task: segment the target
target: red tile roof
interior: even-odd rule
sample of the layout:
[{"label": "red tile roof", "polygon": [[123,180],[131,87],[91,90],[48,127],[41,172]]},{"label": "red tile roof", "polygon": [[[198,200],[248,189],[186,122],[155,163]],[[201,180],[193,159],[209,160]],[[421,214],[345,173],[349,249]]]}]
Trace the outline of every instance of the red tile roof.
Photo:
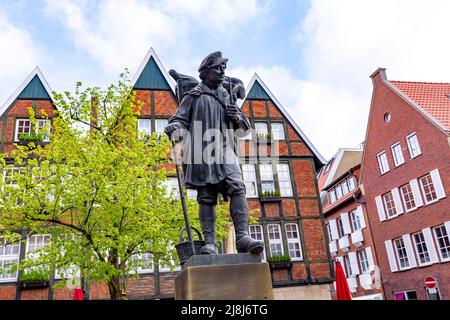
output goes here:
[{"label": "red tile roof", "polygon": [[449,130],[450,130],[450,83],[437,83],[415,82],[393,81],[389,81],[393,84],[429,113],[437,120]]}]

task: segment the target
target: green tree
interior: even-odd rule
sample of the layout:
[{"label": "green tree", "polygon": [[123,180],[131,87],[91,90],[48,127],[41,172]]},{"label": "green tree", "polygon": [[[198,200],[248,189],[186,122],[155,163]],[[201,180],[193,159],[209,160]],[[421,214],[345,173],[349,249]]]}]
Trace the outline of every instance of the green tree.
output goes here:
[{"label": "green tree", "polygon": [[[165,182],[168,174],[173,174],[174,170],[167,170],[170,166],[171,144],[165,136],[144,137],[136,129],[141,102],[135,100],[135,94],[129,84],[128,72],[124,72],[116,85],[112,84],[105,90],[98,88],[83,88],[81,83],[77,83],[75,92],[54,93],[54,103],[58,110],[58,116],[54,118],[51,132],[45,132],[51,139],[46,146],[35,146],[32,140],[28,146],[19,146],[9,155],[0,155],[0,165],[6,179],[0,179],[0,229],[4,230],[4,238],[11,241],[17,240],[18,231],[28,234],[52,234],[50,243],[24,261],[20,267],[27,270],[44,266],[46,270],[64,273],[80,272],[82,277],[90,282],[103,280],[108,286],[111,300],[123,298],[123,278],[132,275],[137,276],[137,268],[145,265],[146,261],[140,258],[142,253],[151,253],[155,259],[170,265],[177,258],[173,248],[179,238],[179,231],[184,224],[180,201],[167,196]],[[225,230],[228,223],[227,206],[218,206],[218,239],[226,235]],[[191,224],[199,228],[196,202],[187,198],[187,203]],[[34,114],[30,111],[31,122],[36,125]]]}]

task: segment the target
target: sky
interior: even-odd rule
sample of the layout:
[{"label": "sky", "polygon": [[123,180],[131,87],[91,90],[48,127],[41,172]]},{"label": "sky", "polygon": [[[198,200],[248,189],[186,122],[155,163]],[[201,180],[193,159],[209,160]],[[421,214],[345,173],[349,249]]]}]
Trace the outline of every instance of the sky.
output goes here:
[{"label": "sky", "polygon": [[207,54],[219,50],[228,58],[227,74],[242,79],[246,85],[256,72],[323,157],[328,160],[341,148],[355,147],[364,141],[372,91],[371,74],[380,67],[386,68],[388,80],[436,82],[450,82],[450,44],[448,32],[450,28],[450,1],[442,0],[179,0],[0,0],[0,104],[2,106],[37,64],[40,68],[53,91],[74,91],[77,80],[88,86],[105,86],[118,80],[118,75],[127,67],[133,77],[151,46],[167,71],[171,69],[198,77],[197,67]]}]

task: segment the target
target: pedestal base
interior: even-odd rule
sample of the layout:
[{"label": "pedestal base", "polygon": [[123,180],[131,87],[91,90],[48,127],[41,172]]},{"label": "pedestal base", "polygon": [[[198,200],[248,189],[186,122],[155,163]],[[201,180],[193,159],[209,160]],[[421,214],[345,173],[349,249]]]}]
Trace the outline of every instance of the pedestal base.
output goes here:
[{"label": "pedestal base", "polygon": [[176,293],[176,300],[273,300],[272,285],[268,263],[261,263],[257,256],[248,254],[235,254],[233,255],[216,255],[212,256],[206,255],[191,257],[185,264],[182,271],[177,277],[175,281]]}]

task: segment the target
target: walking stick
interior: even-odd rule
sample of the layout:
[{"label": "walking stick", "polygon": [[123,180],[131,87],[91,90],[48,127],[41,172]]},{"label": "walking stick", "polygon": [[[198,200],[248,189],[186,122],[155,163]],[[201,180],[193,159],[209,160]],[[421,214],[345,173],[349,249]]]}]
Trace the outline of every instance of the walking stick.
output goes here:
[{"label": "walking stick", "polygon": [[195,247],[191,232],[191,229],[187,212],[186,204],[183,190],[182,185],[180,173],[179,166],[178,156],[176,148],[176,143],[174,138],[172,134],[171,138],[173,149],[174,159],[176,167],[176,172],[177,178],[180,197],[184,217],[188,236],[188,240],[191,246],[192,254],[192,255],[196,255],[195,248]]}]

